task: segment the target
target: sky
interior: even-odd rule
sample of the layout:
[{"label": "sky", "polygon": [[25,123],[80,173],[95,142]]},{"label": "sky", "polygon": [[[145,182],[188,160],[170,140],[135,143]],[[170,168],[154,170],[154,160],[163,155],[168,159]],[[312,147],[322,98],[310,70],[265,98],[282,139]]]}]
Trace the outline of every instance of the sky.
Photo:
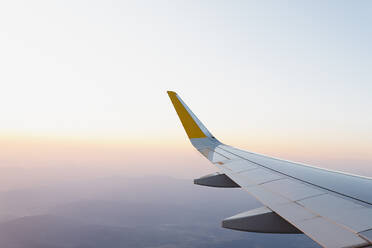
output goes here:
[{"label": "sky", "polygon": [[287,159],[372,177],[372,117],[370,108],[372,104],[372,30],[372,1],[166,1],[126,1],[68,0],[64,1],[42,0],[28,1],[16,0],[0,2],[0,168],[11,171],[15,168],[55,168],[58,175],[61,168],[79,168],[82,174],[96,170],[98,175],[107,171],[137,175],[158,174],[184,178],[199,176],[215,170],[190,145],[166,93],[167,89],[176,91],[213,134],[224,143],[252,151]]}]

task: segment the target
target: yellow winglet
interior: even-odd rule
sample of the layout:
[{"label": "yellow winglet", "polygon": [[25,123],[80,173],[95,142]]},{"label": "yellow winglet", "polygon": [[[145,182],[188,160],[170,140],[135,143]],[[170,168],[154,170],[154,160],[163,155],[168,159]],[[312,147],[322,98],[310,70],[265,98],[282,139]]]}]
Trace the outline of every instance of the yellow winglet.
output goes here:
[{"label": "yellow winglet", "polygon": [[206,135],[201,129],[197,123],[189,112],[181,101],[176,93],[172,91],[167,91],[168,94],[183,126],[187,134],[190,139],[195,138],[203,138],[207,137]]}]

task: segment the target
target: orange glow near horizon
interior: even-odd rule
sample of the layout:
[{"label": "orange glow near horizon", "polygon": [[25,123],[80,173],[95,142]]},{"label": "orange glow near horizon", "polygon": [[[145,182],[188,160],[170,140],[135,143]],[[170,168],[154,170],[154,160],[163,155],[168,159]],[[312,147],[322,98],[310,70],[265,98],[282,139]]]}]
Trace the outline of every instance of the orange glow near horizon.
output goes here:
[{"label": "orange glow near horizon", "polygon": [[[116,171],[122,173],[137,175],[145,175],[154,174],[187,178],[214,171],[213,166],[199,154],[195,150],[185,137],[178,136],[174,138],[168,137],[159,137],[128,139],[121,137],[96,137],[24,135],[0,135],[0,155],[1,167],[42,168],[67,167],[86,168],[90,170],[107,171]],[[241,138],[233,138],[225,143],[239,148],[276,157],[293,161],[306,163],[317,166],[368,176],[372,175],[370,167],[372,156],[367,146],[357,142],[341,142],[309,137],[294,137],[290,140],[282,137],[255,137],[251,136],[245,141]]]}]

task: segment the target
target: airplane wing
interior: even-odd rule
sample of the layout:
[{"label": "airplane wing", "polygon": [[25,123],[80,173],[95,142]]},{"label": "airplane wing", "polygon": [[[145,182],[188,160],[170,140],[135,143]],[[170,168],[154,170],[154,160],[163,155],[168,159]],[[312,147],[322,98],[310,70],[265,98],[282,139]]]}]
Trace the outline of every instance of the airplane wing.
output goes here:
[{"label": "airplane wing", "polygon": [[222,143],[213,136],[175,92],[168,91],[169,96],[185,130],[192,144],[196,149],[219,169],[219,173],[208,175],[194,180],[194,184],[216,187],[240,187],[261,202],[263,207],[238,214],[222,221],[222,227],[244,231],[271,233],[303,233],[323,247],[331,248],[348,247],[372,247],[372,178],[363,177],[319,168],[241,150]]}]

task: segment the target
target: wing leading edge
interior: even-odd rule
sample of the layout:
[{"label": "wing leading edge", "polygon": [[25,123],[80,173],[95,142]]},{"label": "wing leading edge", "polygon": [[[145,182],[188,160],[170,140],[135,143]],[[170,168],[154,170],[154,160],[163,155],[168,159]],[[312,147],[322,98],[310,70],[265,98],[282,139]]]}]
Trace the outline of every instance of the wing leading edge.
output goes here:
[{"label": "wing leading edge", "polygon": [[[194,180],[199,184],[217,187],[224,187],[228,185],[236,187],[240,187],[261,202],[267,208],[253,210],[230,217],[223,221],[223,226],[232,229],[262,232],[268,232],[287,233],[291,230],[295,233],[302,232],[319,244],[324,247],[372,247],[372,179],[323,169],[279,159],[241,150],[224,144],[216,139],[193,113],[175,92],[167,91],[185,130],[192,144],[196,149],[219,169],[220,173]],[[251,227],[260,222],[260,228],[256,230]],[[262,223],[267,223],[271,228],[266,229]]]}]

